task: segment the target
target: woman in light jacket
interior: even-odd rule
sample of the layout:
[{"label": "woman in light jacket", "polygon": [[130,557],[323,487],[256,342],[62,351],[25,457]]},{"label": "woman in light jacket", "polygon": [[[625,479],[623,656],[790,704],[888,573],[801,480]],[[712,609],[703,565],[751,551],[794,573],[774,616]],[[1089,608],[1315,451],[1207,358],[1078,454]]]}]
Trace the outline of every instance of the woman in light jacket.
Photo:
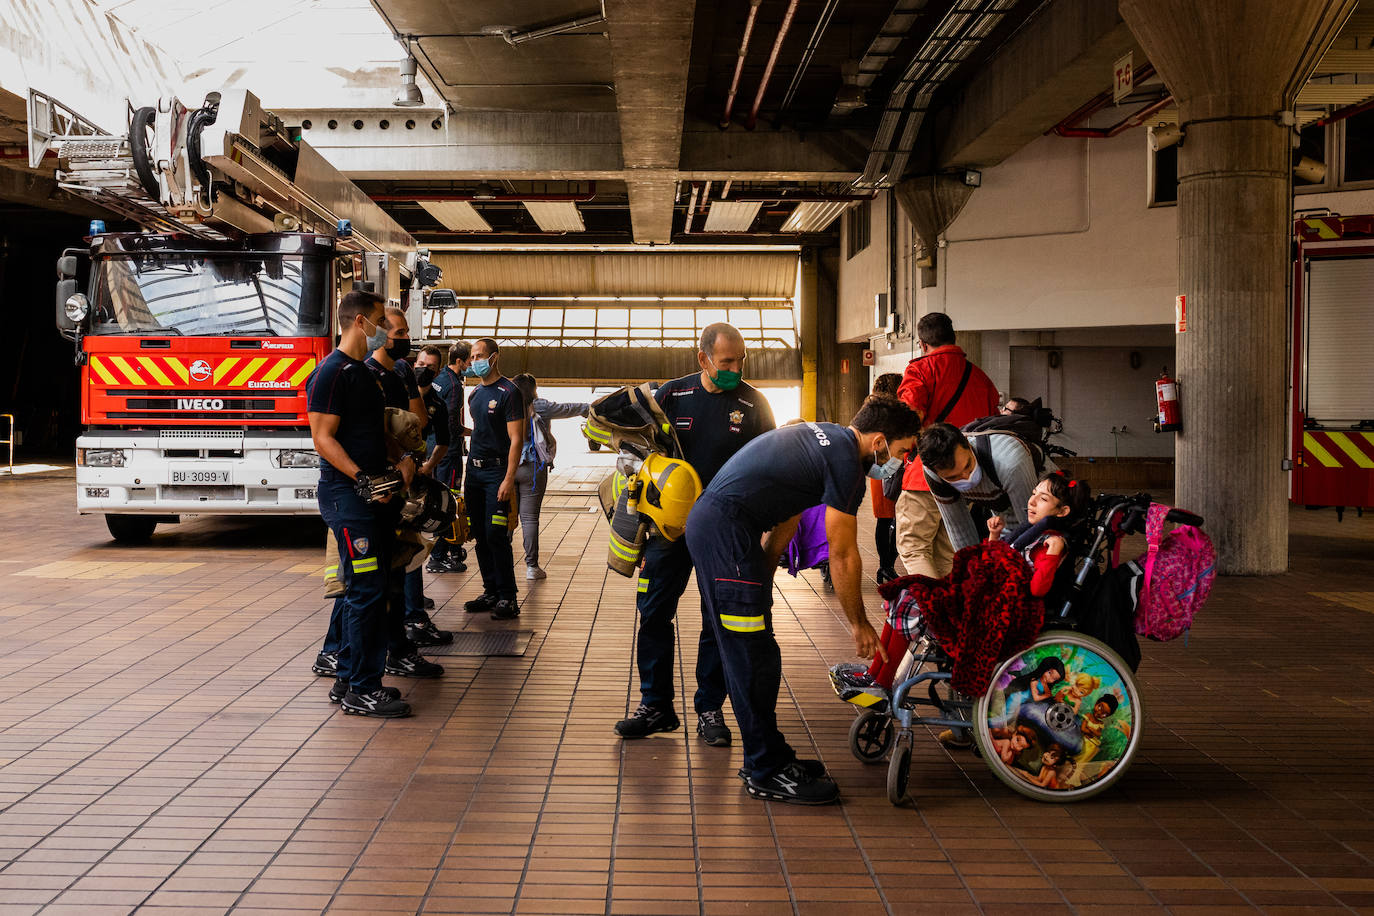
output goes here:
[{"label": "woman in light jacket", "polygon": [[550,420],[588,415],[588,403],[558,403],[539,398],[537,394],[537,378],[523,372],[512,379],[524,397],[527,423],[524,447],[515,477],[518,493],[519,518],[525,554],[527,580],[544,579],[546,574],[539,564],[539,517],[548,477],[556,451],[556,442],[551,431]]}]

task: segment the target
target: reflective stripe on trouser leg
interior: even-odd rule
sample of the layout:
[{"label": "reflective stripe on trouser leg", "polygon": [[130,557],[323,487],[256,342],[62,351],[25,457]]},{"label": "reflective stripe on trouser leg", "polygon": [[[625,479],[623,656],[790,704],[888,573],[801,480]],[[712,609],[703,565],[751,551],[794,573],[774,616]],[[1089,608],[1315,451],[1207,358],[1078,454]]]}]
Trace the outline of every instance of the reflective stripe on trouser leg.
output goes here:
[{"label": "reflective stripe on trouser leg", "polygon": [[485,592],[500,598],[515,599],[517,592],[508,524],[510,501],[498,499],[498,493],[505,474],[504,468],[468,468],[464,491],[466,507],[474,525],[475,547]]},{"label": "reflective stripe on trouser leg", "polygon": [[[771,574],[760,543],[729,503],[707,497],[694,505],[687,527],[688,548],[703,601],[703,615],[714,630],[734,715],[739,726],[746,770],[755,778],[767,777],[797,757],[778,729],[776,708],[781,679],[781,653],[771,628]],[[746,629],[726,629],[725,620],[734,618]],[[762,628],[755,629],[757,617],[763,617]]]},{"label": "reflective stripe on trouser leg", "polygon": [[674,701],[676,688],[674,673],[676,650],[674,618],[691,573],[691,559],[682,540],[670,542],[660,537],[650,537],[643,547],[644,564],[637,583],[636,606],[639,618],[635,650],[642,702],[659,707],[670,707]]}]

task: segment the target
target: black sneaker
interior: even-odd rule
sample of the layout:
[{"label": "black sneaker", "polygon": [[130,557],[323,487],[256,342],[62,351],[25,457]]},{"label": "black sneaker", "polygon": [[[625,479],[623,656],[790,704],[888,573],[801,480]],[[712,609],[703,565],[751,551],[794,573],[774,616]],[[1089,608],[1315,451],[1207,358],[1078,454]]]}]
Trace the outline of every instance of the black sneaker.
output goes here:
[{"label": "black sneaker", "polygon": [[495,596],[485,592],[476,598],[470,600],[464,603],[464,611],[468,613],[481,613],[491,611],[499,599]]},{"label": "black sneaker", "polygon": [[745,780],[746,791],[752,797],[763,800],[802,805],[822,805],[834,802],[839,798],[838,786],[826,776],[813,776],[800,761],[794,761],[772,775],[761,779],[750,777]]},{"label": "black sneaker", "polygon": [[427,563],[425,569],[432,573],[442,573],[465,572],[467,568],[465,564],[455,557],[449,557],[440,558],[432,557]]},{"label": "black sneaker", "polygon": [[436,607],[435,602],[431,597],[425,597],[423,600],[423,608],[426,610],[432,610]]},{"label": "black sneaker", "polygon": [[730,746],[732,742],[732,733],[726,724],[721,709],[716,709],[698,713],[697,733],[709,746],[722,747]]},{"label": "black sneaker", "polygon": [[[328,696],[330,703],[340,704],[348,692],[348,682],[342,679],[336,679],[329,692]],[[381,690],[388,693],[395,699],[400,699],[402,693],[398,688],[385,686],[381,688]]]},{"label": "black sneaker", "polygon": [[313,673],[322,677],[336,677],[338,670],[338,657],[337,653],[331,652],[319,652],[312,668]]},{"label": "black sneaker", "polygon": [[417,653],[412,653],[403,657],[389,655],[384,669],[386,674],[399,677],[414,678],[436,678],[444,675],[444,667],[428,661]]},{"label": "black sneaker", "polygon": [[368,693],[360,694],[349,691],[343,698],[341,704],[345,714],[384,718],[397,718],[410,716],[412,711],[410,705],[396,697],[384,687]]},{"label": "black sneaker", "polygon": [[417,622],[406,621],[405,628],[407,639],[416,646],[425,646],[446,645],[453,642],[453,633],[438,629],[431,621],[422,620]]},{"label": "black sneaker", "polygon": [[[828,777],[828,772],[824,764],[820,760],[798,758],[793,763],[799,766],[812,778]],[[749,782],[749,776],[744,767],[737,769],[737,776],[745,782]]]},{"label": "black sneaker", "polygon": [[517,602],[513,599],[499,599],[491,608],[490,617],[494,620],[504,620],[517,618],[520,614],[520,608]]},{"label": "black sneaker", "polygon": [[623,738],[643,738],[657,732],[669,732],[677,730],[681,723],[673,709],[664,710],[641,703],[632,714],[616,723],[615,730]]}]

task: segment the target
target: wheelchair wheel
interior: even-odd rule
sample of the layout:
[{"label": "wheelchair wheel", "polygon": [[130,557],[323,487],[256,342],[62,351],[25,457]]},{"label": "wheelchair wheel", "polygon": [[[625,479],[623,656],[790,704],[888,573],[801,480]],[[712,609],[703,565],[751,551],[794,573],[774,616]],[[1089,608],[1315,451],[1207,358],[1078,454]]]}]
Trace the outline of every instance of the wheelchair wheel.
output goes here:
[{"label": "wheelchair wheel", "polygon": [[997,665],[990,689],[974,704],[972,733],[985,761],[1002,782],[1031,799],[1061,803],[1084,799],[1104,791],[1125,773],[1139,746],[1143,722],[1139,692],[1128,664],[1100,640],[1070,631],[1046,631],[1027,649]]},{"label": "wheelchair wheel", "polygon": [[849,731],[849,739],[851,752],[858,760],[866,764],[880,763],[892,744],[895,732],[893,719],[889,716],[870,710],[866,710],[856,718]]},{"label": "wheelchair wheel", "polygon": [[907,799],[912,752],[910,744],[906,742],[901,742],[893,753],[889,763],[887,778],[887,793],[889,802],[895,806],[899,806]]}]

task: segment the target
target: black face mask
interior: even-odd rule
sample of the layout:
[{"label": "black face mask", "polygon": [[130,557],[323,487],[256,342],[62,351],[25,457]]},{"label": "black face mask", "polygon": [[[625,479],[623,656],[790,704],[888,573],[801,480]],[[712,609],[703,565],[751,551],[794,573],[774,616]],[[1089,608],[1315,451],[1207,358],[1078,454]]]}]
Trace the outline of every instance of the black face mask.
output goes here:
[{"label": "black face mask", "polygon": [[415,371],[416,380],[419,387],[423,388],[430,386],[436,376],[434,370],[428,367],[421,367]]},{"label": "black face mask", "polygon": [[386,350],[387,354],[394,360],[398,360],[403,359],[411,353],[411,341],[407,338],[403,338],[389,341]]}]

